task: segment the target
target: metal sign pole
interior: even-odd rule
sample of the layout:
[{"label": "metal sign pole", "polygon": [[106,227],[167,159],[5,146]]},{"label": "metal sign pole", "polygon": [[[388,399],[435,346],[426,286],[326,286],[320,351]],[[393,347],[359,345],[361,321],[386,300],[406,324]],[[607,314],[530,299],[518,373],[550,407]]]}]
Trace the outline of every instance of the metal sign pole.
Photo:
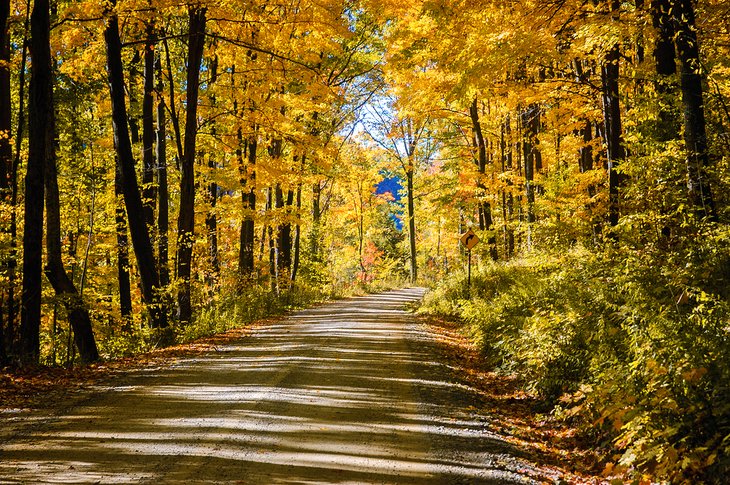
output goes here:
[{"label": "metal sign pole", "polygon": [[472,250],[480,241],[478,236],[470,229],[467,232],[461,235],[459,240],[468,253],[468,266],[467,289],[466,293],[468,300],[470,297],[471,275],[471,260]]},{"label": "metal sign pole", "polygon": [[469,248],[468,253],[468,268],[467,289],[467,299],[470,299],[470,295],[471,277],[471,254],[472,252]]}]

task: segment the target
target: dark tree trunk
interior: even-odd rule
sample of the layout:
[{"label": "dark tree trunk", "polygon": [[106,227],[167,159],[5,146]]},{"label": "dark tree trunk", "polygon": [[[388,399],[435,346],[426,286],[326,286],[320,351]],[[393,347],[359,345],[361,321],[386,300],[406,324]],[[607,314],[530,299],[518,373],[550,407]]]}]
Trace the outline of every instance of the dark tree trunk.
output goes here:
[{"label": "dark tree trunk", "polygon": [[137,86],[137,79],[139,75],[138,64],[142,59],[136,49],[133,57],[129,63],[129,82],[127,90],[129,100],[128,121],[132,145],[137,145],[140,141],[139,118],[138,114],[139,110],[139,105],[136,88]]},{"label": "dark tree trunk", "polygon": [[609,225],[613,227],[618,224],[620,212],[619,207],[619,194],[621,179],[617,170],[624,157],[624,151],[622,138],[621,115],[619,100],[619,62],[620,56],[619,45],[615,44],[611,49],[604,60],[602,67],[602,91],[605,137],[607,149],[607,155],[609,186]]},{"label": "dark tree trunk", "polygon": [[30,46],[32,61],[29,95],[29,151],[25,182],[25,221],[23,241],[23,282],[21,314],[19,360],[25,364],[36,364],[39,358],[42,278],[42,260],[44,189],[44,177],[46,157],[49,150],[47,131],[52,110],[50,92],[53,80],[49,47],[50,39],[49,0],[36,0],[30,20],[31,38]]},{"label": "dark tree trunk", "polygon": [[294,252],[291,275],[291,280],[293,283],[296,279],[299,267],[300,261],[301,226],[300,222],[301,204],[301,185],[299,185],[296,192],[296,203],[297,223],[295,226],[295,232],[293,246]]},{"label": "dark tree trunk", "polygon": [[194,207],[195,184],[194,177],[196,150],[197,127],[197,114],[200,79],[200,69],[202,60],[205,36],[206,9],[198,7],[189,7],[188,55],[186,85],[186,121],[183,157],[181,161],[180,206],[178,222],[177,257],[177,276],[180,281],[180,287],[177,298],[178,306],[178,317],[181,324],[186,325],[192,320],[191,294],[191,268],[194,239],[194,228],[195,216]]},{"label": "dark tree trunk", "polygon": [[418,275],[415,224],[414,189],[414,165],[411,159],[411,155],[409,155],[408,166],[406,167],[407,203],[407,211],[409,238],[410,270],[410,282],[414,284],[417,280]]},{"label": "dark tree trunk", "polygon": [[150,22],[147,26],[146,39],[144,47],[144,88],[142,112],[142,135],[143,157],[142,191],[145,220],[151,232],[155,226],[154,211],[156,203],[156,191],[154,186],[155,156],[154,146],[155,142],[154,111],[154,103],[155,83],[154,85],[156,35],[154,25]]},{"label": "dark tree trunk", "polygon": [[[10,0],[0,0],[0,203],[9,205],[11,201],[12,150],[11,139],[12,128],[10,80],[10,50],[8,30],[8,20],[10,12]],[[2,286],[0,290],[0,365],[7,363],[5,332],[5,322],[4,315],[6,291],[10,288]],[[11,254],[1,254],[0,259],[0,264],[9,267]],[[10,227],[3,221],[0,230],[5,233],[10,233]],[[8,298],[8,309],[12,304],[12,300]]]},{"label": "dark tree trunk", "polygon": [[310,250],[312,261],[321,262],[320,245],[321,218],[322,214],[320,206],[321,206],[321,196],[322,188],[319,180],[312,185],[312,224],[310,236]]},{"label": "dark tree trunk", "polygon": [[124,78],[118,20],[116,14],[110,14],[104,34],[107,48],[107,56],[112,114],[112,120],[116,150],[122,170],[122,187],[132,240],[140,275],[143,299],[149,308],[152,326],[158,327],[167,326],[166,313],[161,303],[158,293],[160,285],[152,244],[147,229],[141,196],[137,182],[134,159],[127,124],[126,104],[124,94]]},{"label": "dark tree trunk", "polygon": [[[273,228],[270,224],[264,227],[265,235],[268,231],[269,255],[269,266],[270,286],[271,292],[278,291],[277,264],[277,255],[276,244],[273,233]],[[272,188],[268,188],[267,195],[266,211],[269,212],[273,209],[274,190]],[[262,239],[262,245],[263,243],[263,237]]]},{"label": "dark tree trunk", "polygon": [[7,344],[12,352],[16,339],[17,330],[16,323],[19,306],[16,297],[18,238],[17,230],[18,196],[18,178],[25,119],[25,110],[24,105],[25,97],[28,38],[30,19],[30,11],[27,11],[24,23],[22,46],[21,63],[18,76],[18,99],[17,126],[15,140],[15,149],[10,176],[10,206],[11,210],[10,221],[10,253],[8,263],[8,306],[7,331],[4,336]]},{"label": "dark tree trunk", "polygon": [[[278,275],[285,275],[290,278],[292,261],[291,256],[291,223],[287,221],[278,225],[277,232],[277,244],[278,250],[277,265]],[[276,208],[285,219],[288,219],[289,215],[288,211],[293,203],[293,191],[287,191],[287,197],[285,201],[284,194],[279,184],[277,184],[275,190],[275,200]]]},{"label": "dark tree trunk", "polygon": [[[210,209],[206,216],[206,224],[208,235],[208,248],[210,264],[216,276],[220,273],[219,257],[218,252],[218,228],[216,210],[216,206],[218,198],[218,185],[214,182],[210,182],[208,187],[210,203]],[[209,156],[208,166],[211,170],[211,175],[215,166],[213,156]]]},{"label": "dark tree trunk", "polygon": [[126,332],[131,331],[132,304],[131,291],[129,251],[126,216],[123,204],[122,173],[121,164],[116,156],[115,181],[115,195],[116,199],[115,216],[117,247],[117,269],[120,305],[120,312],[123,324],[123,330]]},{"label": "dark tree trunk", "polygon": [[12,133],[10,67],[10,52],[8,28],[8,20],[10,12],[10,0],[0,0],[0,201],[9,203],[11,183],[10,178],[12,171],[12,156],[11,133]]},{"label": "dark tree trunk", "polygon": [[168,286],[170,282],[168,256],[169,209],[169,202],[167,172],[166,114],[163,93],[164,89],[161,72],[161,56],[158,55],[156,61],[157,80],[158,80],[156,89],[158,98],[157,113],[156,152],[158,193],[157,197],[158,205],[157,220],[158,242],[158,258],[160,283],[162,287]]},{"label": "dark tree trunk", "polygon": [[[239,271],[242,276],[249,277],[253,274],[254,268],[255,219],[256,204],[255,171],[258,143],[257,129],[254,125],[253,131],[246,144],[246,148],[247,164],[244,164],[242,153],[240,159],[243,212],[240,234]],[[240,128],[238,129],[239,144],[242,144],[242,136]]]},{"label": "dark tree trunk", "polygon": [[[477,142],[478,156],[477,162],[480,180],[477,181],[478,195],[479,199],[485,199],[487,195],[485,187],[481,179],[486,175],[487,155],[486,145],[479,118],[478,101],[475,96],[470,107],[470,115],[472,122],[472,128]],[[490,203],[485,200],[480,200],[479,205],[479,218],[480,230],[491,231],[493,222]],[[487,241],[491,258],[496,261],[498,258],[496,243],[496,235],[490,234]]]},{"label": "dark tree trunk", "polygon": [[[217,166],[214,152],[208,155],[208,177],[210,180],[208,184],[208,197],[210,207],[206,215],[206,224],[208,244],[208,254],[209,260],[212,270],[212,274],[209,278],[209,284],[214,284],[217,280],[220,274],[220,265],[218,231],[218,220],[216,208],[219,196],[219,186],[213,181]],[[218,58],[215,56],[207,62],[207,71],[209,75],[207,83],[209,90],[217,80]],[[212,121],[211,134],[213,138],[217,138],[217,129],[215,121]],[[210,101],[213,108],[216,108],[216,98],[215,94],[210,94]]]},{"label": "dark tree trunk", "polygon": [[662,141],[667,141],[678,138],[679,133],[679,121],[667,107],[671,104],[671,97],[676,88],[673,81],[670,77],[676,75],[676,53],[674,44],[675,28],[671,12],[671,0],[652,0],[651,7],[652,21],[657,34],[653,53],[658,77],[655,87],[659,97],[659,109],[657,115],[657,140]]},{"label": "dark tree trunk", "polygon": [[[534,206],[535,202],[535,192],[534,175],[538,150],[536,143],[538,133],[539,121],[539,107],[533,104],[521,111],[521,122],[523,130],[523,139],[522,143],[523,153],[523,165],[525,181],[525,193],[527,204],[527,220],[528,224],[534,223],[536,219]],[[528,244],[531,239],[528,232]]]},{"label": "dark tree trunk", "polygon": [[708,150],[703,99],[702,77],[694,9],[691,0],[675,0],[673,11],[676,21],[676,45],[681,68],[680,74],[684,124],[684,138],[687,155],[687,166],[689,197],[699,216],[714,221],[718,220],[710,184],[706,171],[710,161]]}]

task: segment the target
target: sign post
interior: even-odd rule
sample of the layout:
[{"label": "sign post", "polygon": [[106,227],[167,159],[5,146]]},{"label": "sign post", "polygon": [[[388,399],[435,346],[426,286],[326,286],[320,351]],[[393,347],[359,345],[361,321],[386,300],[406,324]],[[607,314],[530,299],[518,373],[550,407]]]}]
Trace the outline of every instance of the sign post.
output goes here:
[{"label": "sign post", "polygon": [[468,256],[467,279],[467,299],[470,298],[471,274],[471,252],[474,247],[478,244],[480,240],[476,234],[470,229],[468,231],[460,236],[460,241],[462,245],[466,248]]}]

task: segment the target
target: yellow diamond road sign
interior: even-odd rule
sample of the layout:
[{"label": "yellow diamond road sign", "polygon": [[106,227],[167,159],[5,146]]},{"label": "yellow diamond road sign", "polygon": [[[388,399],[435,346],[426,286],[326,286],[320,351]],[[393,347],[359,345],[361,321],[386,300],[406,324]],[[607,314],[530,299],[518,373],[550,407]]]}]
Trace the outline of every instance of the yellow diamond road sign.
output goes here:
[{"label": "yellow diamond road sign", "polygon": [[467,250],[471,250],[478,244],[480,240],[474,232],[470,229],[460,237],[460,242]]}]

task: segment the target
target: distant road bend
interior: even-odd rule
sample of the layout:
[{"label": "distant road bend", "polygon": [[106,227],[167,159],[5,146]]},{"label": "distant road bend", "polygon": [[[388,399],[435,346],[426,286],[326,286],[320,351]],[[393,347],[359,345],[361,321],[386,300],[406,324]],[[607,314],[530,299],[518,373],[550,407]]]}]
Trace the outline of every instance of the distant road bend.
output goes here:
[{"label": "distant road bend", "polygon": [[87,399],[56,417],[27,425],[16,437],[0,445],[0,483],[151,483],[352,484],[551,483],[558,479],[553,472],[540,469],[521,453],[489,430],[489,418],[474,411],[475,395],[466,385],[458,384],[445,364],[439,363],[432,341],[404,307],[421,298],[425,290],[412,288],[340,301],[296,313],[279,322],[261,327],[251,335],[203,356],[179,359],[172,367],[146,371]]}]

